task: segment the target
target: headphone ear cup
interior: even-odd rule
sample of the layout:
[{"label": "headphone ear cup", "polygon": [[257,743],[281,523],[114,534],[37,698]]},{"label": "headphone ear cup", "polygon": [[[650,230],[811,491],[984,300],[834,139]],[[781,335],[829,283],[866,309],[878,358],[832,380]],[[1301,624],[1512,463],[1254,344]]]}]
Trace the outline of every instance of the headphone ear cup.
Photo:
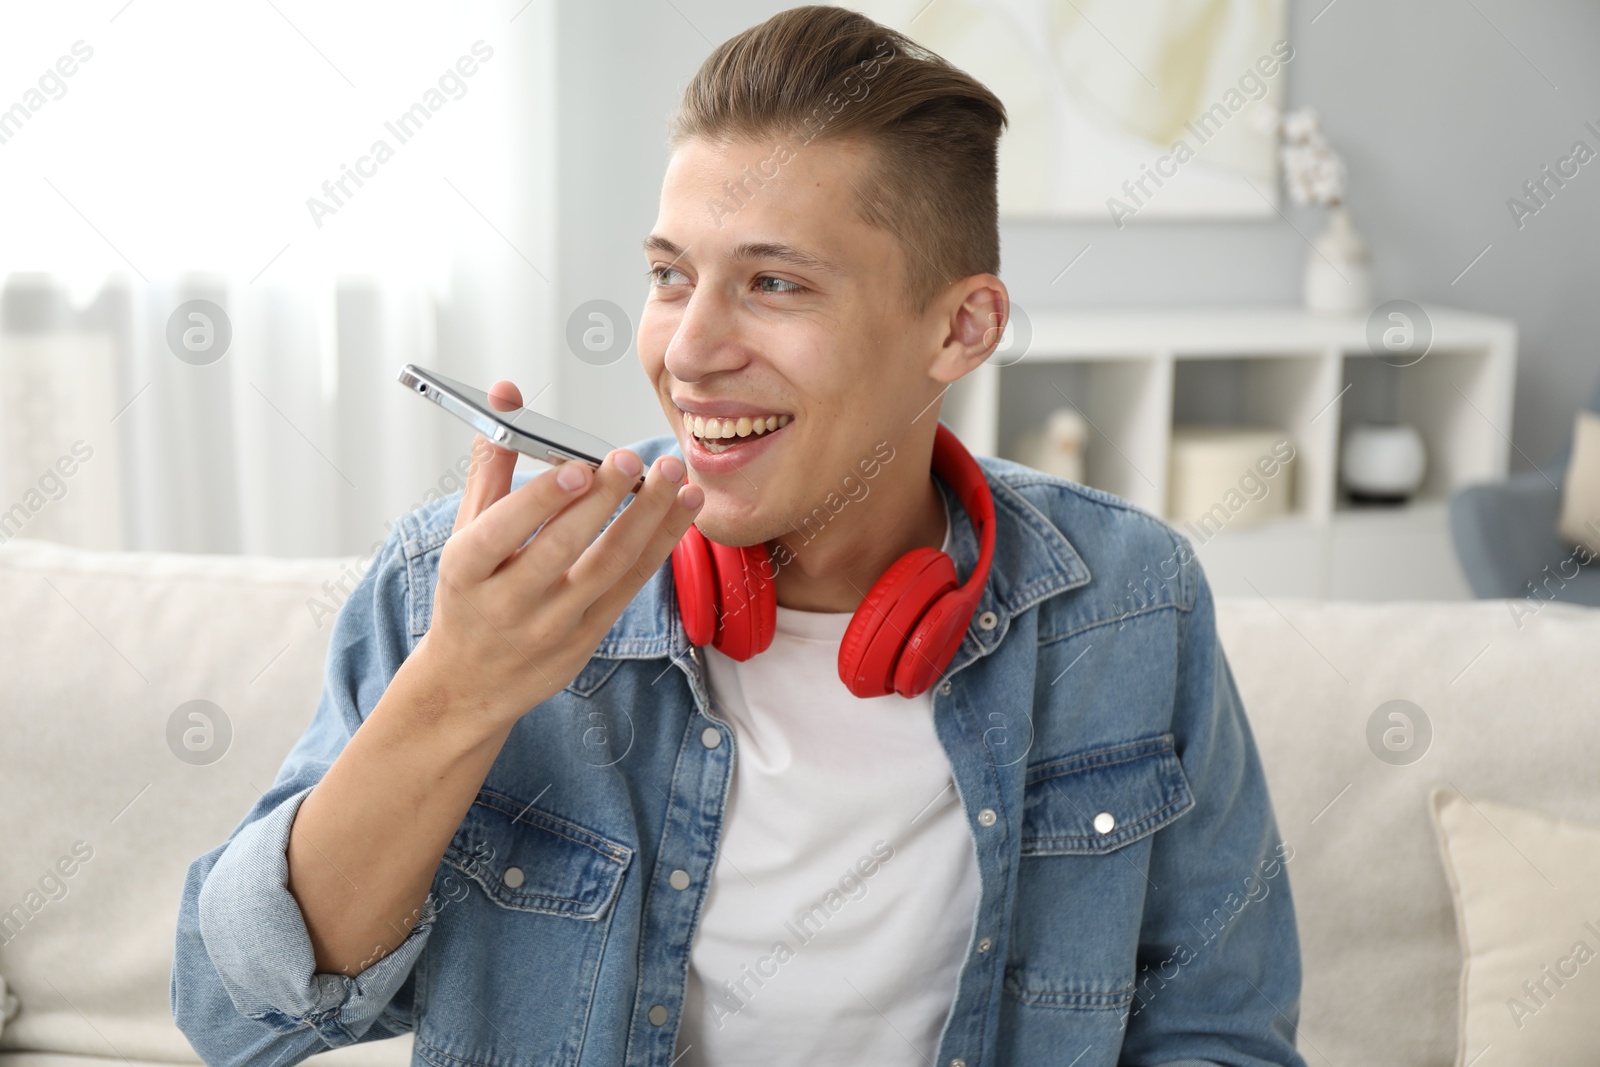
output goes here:
[{"label": "headphone ear cup", "polygon": [[699,647],[711,644],[716,634],[716,577],[708,539],[692,524],[672,552],[673,575],[679,611],[689,643]]},{"label": "headphone ear cup", "polygon": [[[940,549],[922,547],[905,554],[879,578],[855,612],[840,644],[838,663],[839,674],[848,689],[859,698],[882,696],[895,692],[894,681],[909,641],[924,614],[945,594],[959,587],[954,561]],[[943,665],[936,662],[932,671],[936,675]]]},{"label": "headphone ear cup", "polygon": [[714,646],[737,662],[746,660],[769,648],[775,634],[776,604],[775,590],[770,571],[770,552],[764,543],[749,546],[733,547],[707,541],[713,563],[714,583],[719,592],[716,608]]},{"label": "headphone ear cup", "polygon": [[977,604],[958,589],[939,598],[920,619],[905,648],[900,654],[894,671],[893,684],[895,691],[908,698],[918,696],[931,686],[945,666],[955,657]]}]

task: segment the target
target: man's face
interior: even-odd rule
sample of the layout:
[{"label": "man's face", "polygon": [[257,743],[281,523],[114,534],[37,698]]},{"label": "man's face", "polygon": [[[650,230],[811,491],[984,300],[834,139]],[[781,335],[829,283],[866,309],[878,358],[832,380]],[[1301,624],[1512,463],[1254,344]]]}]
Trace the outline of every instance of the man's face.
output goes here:
[{"label": "man's face", "polygon": [[[929,407],[945,385],[928,375],[942,337],[937,300],[923,316],[913,317],[903,304],[904,258],[897,238],[858,219],[853,186],[863,189],[870,149],[854,143],[811,144],[775,156],[774,143],[717,145],[693,139],[674,152],[665,176],[657,219],[644,254],[653,274],[639,329],[639,357],[689,463],[690,481],[703,487],[707,499],[696,523],[711,540],[730,545],[758,544],[787,533],[831,491],[843,496],[863,479],[863,464],[873,464],[919,420],[937,421],[937,407]],[[684,421],[684,409],[752,419],[750,435],[726,439],[733,447],[713,456]],[[753,431],[756,416],[773,416],[787,425],[761,436]]]}]

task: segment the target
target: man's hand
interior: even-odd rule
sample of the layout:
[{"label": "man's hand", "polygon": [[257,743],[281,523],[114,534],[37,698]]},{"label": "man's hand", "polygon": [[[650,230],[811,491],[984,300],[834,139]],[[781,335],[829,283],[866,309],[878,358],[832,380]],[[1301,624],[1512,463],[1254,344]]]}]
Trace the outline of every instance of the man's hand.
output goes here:
[{"label": "man's hand", "polygon": [[[674,456],[659,457],[639,492],[597,539],[596,535],[636,482],[642,463],[636,454],[623,448],[611,451],[598,471],[581,461],[568,461],[509,491],[517,452],[495,446],[479,433],[473,441],[474,458],[452,534],[441,552],[430,630],[414,651],[435,677],[448,677],[452,707],[485,717],[482,726],[499,729],[562,689],[576,677],[620,614],[685,534],[705,497],[701,488],[683,485],[684,464]],[[490,391],[491,402],[502,411],[521,406],[520,392],[510,381],[499,381]]]}]

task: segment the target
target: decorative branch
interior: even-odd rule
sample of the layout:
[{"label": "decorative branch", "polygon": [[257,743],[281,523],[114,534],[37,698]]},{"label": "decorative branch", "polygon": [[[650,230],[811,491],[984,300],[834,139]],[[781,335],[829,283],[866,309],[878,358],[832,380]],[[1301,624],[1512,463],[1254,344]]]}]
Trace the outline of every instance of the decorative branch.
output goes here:
[{"label": "decorative branch", "polygon": [[1319,116],[1314,108],[1308,106],[1283,114],[1272,111],[1263,117],[1269,129],[1282,135],[1281,153],[1285,182],[1293,202],[1302,205],[1340,206],[1345,196],[1347,172],[1343,161],[1327,142],[1321,131]]}]

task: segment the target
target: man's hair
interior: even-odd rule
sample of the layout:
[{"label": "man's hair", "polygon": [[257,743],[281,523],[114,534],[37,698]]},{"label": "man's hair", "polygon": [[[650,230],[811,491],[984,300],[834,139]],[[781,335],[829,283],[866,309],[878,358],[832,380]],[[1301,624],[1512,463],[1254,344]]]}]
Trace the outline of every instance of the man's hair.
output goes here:
[{"label": "man's hair", "polygon": [[785,162],[815,142],[852,141],[870,146],[868,177],[853,199],[862,220],[895,235],[906,260],[905,305],[919,315],[945,285],[975,273],[998,273],[997,142],[1006,119],[1003,103],[980,82],[907,37],[859,13],[835,6],[815,5],[788,9],[724,42],[709,55],[686,88],[668,138],[672,149],[694,138],[719,144],[775,140],[775,154],[728,186],[730,197],[723,210],[734,210]]}]

